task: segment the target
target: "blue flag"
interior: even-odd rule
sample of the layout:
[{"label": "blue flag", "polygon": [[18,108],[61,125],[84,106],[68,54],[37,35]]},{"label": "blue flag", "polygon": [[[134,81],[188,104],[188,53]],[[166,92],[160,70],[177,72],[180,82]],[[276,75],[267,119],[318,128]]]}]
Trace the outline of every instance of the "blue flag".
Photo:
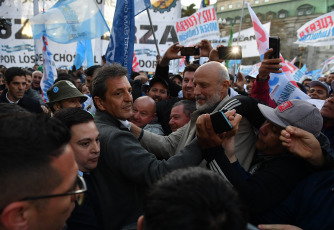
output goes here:
[{"label": "blue flag", "polygon": [[113,25],[110,34],[110,41],[107,48],[105,56],[107,63],[112,63],[116,62],[127,68],[128,72],[128,78],[131,74],[132,70],[133,55],[134,49],[135,28],[134,11],[134,0],[118,0],[116,4],[115,12],[113,21]]},{"label": "blue flag", "polygon": [[53,56],[49,49],[47,40],[45,36],[42,36],[43,40],[43,76],[41,81],[40,84],[42,90],[42,94],[44,99],[44,101],[48,102],[49,101],[47,97],[47,91],[54,83],[54,81],[57,77],[57,72],[54,60],[53,61]]},{"label": "blue flag", "polygon": [[150,7],[151,7],[151,3],[150,0],[134,0],[135,7],[134,11],[134,15],[136,16],[142,12],[143,11]]},{"label": "blue flag", "polygon": [[66,43],[76,42],[82,40],[90,40],[101,36],[106,32],[110,30],[104,18],[95,1],[96,0],[59,0],[56,4],[45,13],[39,14],[30,19],[34,39],[39,39],[45,34],[52,41],[65,44]]},{"label": "blue flag", "polygon": [[73,64],[75,65],[76,69],[79,69],[86,58],[87,64],[87,68],[88,68],[94,65],[93,58],[93,54],[92,49],[91,40],[82,40],[84,41],[80,41],[77,43],[76,54],[75,59]]}]

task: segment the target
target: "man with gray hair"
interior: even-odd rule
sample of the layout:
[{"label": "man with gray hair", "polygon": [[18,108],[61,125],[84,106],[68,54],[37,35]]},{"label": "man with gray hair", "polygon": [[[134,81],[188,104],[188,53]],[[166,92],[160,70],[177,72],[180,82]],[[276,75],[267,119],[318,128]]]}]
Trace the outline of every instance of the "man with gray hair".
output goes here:
[{"label": "man with gray hair", "polygon": [[92,94],[97,111],[95,115],[95,122],[100,134],[100,146],[101,156],[97,168],[92,171],[91,175],[94,182],[93,186],[97,193],[101,210],[103,222],[103,229],[109,230],[118,229],[130,229],[142,213],[143,196],[146,189],[166,173],[175,169],[198,165],[202,160],[201,149],[208,148],[207,143],[198,146],[197,139],[193,140],[180,152],[167,160],[159,160],[152,154],[142,147],[137,139],[129,130],[131,124],[127,121],[132,115],[132,103],[133,103],[131,86],[127,78],[127,72],[125,68],[118,64],[113,64],[102,68],[93,81]]},{"label": "man with gray hair", "polygon": [[[236,106],[240,105],[240,103],[233,103],[225,104],[229,99],[228,93],[229,83],[229,77],[228,72],[225,66],[218,62],[212,61],[201,66],[195,71],[194,78],[194,93],[196,101],[196,105],[197,111],[191,114],[191,118],[189,122],[181,128],[167,136],[159,136],[141,129],[134,125],[131,126],[131,130],[141,142],[142,146],[146,148],[150,152],[154,153],[157,157],[167,159],[176,154],[193,140],[195,136],[196,121],[199,115],[203,113],[208,113],[215,112],[222,109],[231,110]],[[237,157],[242,166],[247,169],[250,167],[255,149],[256,136],[250,124],[246,118],[243,118],[240,123],[238,132],[236,136],[235,146],[237,150]]]},{"label": "man with gray hair", "polygon": [[196,110],[196,106],[194,101],[186,100],[183,100],[176,102],[173,106],[171,111],[169,124],[173,132],[182,127],[189,122],[191,113],[195,111]]},{"label": "man with gray hair", "polygon": [[32,81],[31,88],[34,90],[42,97],[42,90],[40,86],[40,83],[42,79],[43,75],[43,73],[42,72],[37,70],[32,73]]}]

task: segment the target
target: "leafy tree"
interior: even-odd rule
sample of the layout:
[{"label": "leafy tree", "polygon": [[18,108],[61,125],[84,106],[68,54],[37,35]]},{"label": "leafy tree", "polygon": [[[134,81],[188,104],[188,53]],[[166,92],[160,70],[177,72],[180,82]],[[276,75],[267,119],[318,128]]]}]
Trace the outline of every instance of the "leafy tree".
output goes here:
[{"label": "leafy tree", "polygon": [[187,6],[187,8],[186,9],[182,9],[181,12],[181,17],[186,17],[190,16],[197,11],[197,8],[195,8],[195,4],[193,2],[191,5]]}]

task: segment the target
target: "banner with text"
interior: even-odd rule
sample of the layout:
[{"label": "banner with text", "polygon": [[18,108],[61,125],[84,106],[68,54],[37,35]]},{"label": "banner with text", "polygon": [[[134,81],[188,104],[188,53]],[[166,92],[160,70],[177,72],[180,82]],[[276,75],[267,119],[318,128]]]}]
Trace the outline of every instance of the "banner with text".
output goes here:
[{"label": "banner with text", "polygon": [[[0,64],[9,67],[17,66],[18,67],[33,67],[34,63],[43,64],[43,57],[42,53],[43,45],[42,39],[36,39],[36,48],[32,37],[32,33],[29,19],[33,17],[33,1],[11,0],[13,1],[4,1],[1,6],[2,16],[8,21],[12,23],[12,25],[7,25],[6,30],[2,30],[0,34]],[[53,59],[57,67],[62,66],[72,66],[75,58],[76,48],[76,43],[66,44],[61,44],[53,42],[49,40],[48,46],[53,56]],[[92,45],[95,65],[101,63],[102,49],[104,54],[108,44],[109,38],[109,31],[102,38],[92,39]],[[115,4],[113,0],[95,0],[99,8],[106,15],[105,18],[109,26],[111,25],[114,12]],[[45,11],[52,7],[58,0],[45,1]],[[39,12],[42,12],[43,6],[43,1],[38,1],[39,5]]]},{"label": "banner with text", "polygon": [[214,6],[203,8],[199,10],[195,13],[188,17],[181,18],[175,23],[175,27],[178,37],[180,44],[186,46],[190,46],[194,45],[199,42],[203,39],[213,40],[219,38],[219,28],[215,11]]},{"label": "banner with text", "polygon": [[[240,38],[239,43],[238,45],[242,47],[242,57],[245,58],[252,57],[256,57],[260,56],[259,53],[257,46],[254,28],[252,27],[247,29],[240,31]],[[214,48],[218,45],[222,45],[227,46],[228,44],[229,36],[226,36],[219,39],[216,39],[212,40],[212,45]],[[238,35],[239,33],[235,31],[233,35],[233,39],[232,46],[233,46],[237,45],[238,41]],[[267,32],[269,35],[271,23],[269,22],[263,25],[264,28]]]},{"label": "banner with text", "polygon": [[323,46],[334,45],[334,13],[332,10],[332,12],[325,14],[314,19],[310,21],[305,24],[300,28],[297,30],[297,34],[298,40],[294,43],[300,45],[319,46]]},{"label": "banner with text", "polygon": [[[168,48],[170,46],[179,41],[174,26],[176,22],[181,16],[181,5],[180,0],[167,0],[163,1],[159,0],[151,0],[152,7],[149,10],[152,21],[154,33],[155,33],[160,54],[162,56]],[[145,71],[154,72],[157,64],[156,57],[158,55],[154,41],[153,32],[148,17],[147,12],[143,12],[135,17],[135,24],[136,28],[135,39],[134,52],[138,62],[140,70]],[[170,62],[170,72],[178,72],[178,60]]]}]

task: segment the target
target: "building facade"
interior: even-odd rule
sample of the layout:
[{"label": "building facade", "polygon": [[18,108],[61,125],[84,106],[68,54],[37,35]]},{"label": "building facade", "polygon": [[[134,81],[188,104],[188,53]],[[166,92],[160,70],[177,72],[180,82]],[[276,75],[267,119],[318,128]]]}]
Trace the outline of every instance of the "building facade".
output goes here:
[{"label": "building facade", "polygon": [[[328,58],[334,55],[333,50],[334,46],[312,47],[300,47],[294,43],[297,39],[297,30],[307,22],[321,15],[334,11],[334,0],[252,0],[248,1],[262,23],[271,22],[270,36],[279,36],[281,40],[281,52],[284,58],[290,60],[297,56],[297,62],[301,61],[303,64],[307,64],[308,70],[318,69],[321,68],[321,63]],[[221,36],[228,36],[232,23],[234,23],[233,30],[235,34],[239,29],[241,19],[243,0],[217,0],[215,5],[217,17],[221,19]],[[244,29],[252,27],[252,21],[247,7],[245,6],[243,11],[242,26],[241,28]],[[253,64],[259,62],[259,57],[243,59],[242,64]],[[297,63],[298,68],[299,63]]]}]

